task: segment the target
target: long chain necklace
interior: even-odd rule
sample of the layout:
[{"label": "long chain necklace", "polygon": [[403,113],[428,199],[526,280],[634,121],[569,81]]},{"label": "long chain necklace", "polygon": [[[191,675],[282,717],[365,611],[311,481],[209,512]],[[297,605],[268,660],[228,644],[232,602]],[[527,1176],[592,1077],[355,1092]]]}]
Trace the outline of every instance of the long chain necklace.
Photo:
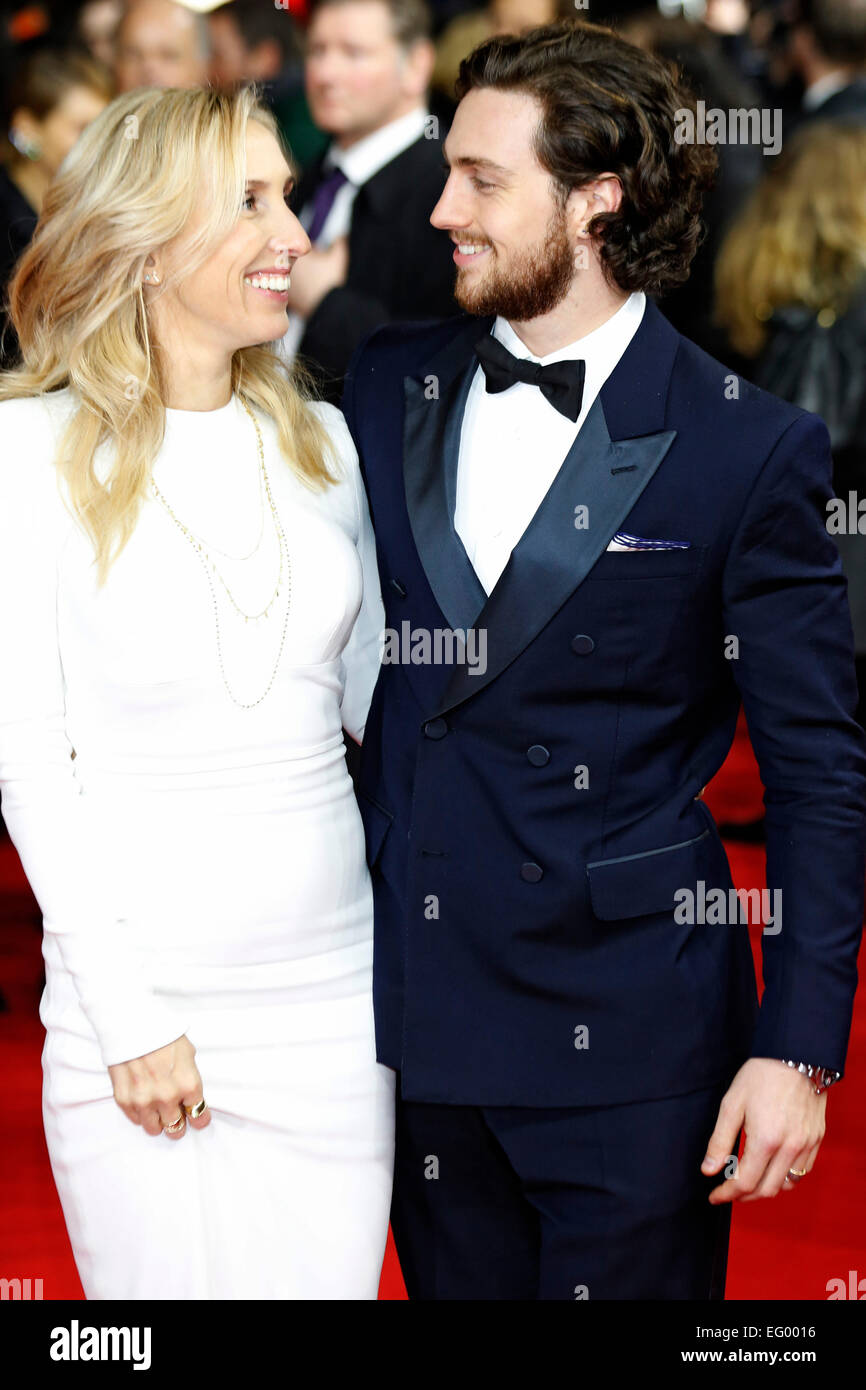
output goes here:
[{"label": "long chain necklace", "polygon": [[252,549],[244,555],[235,555],[221,549],[212,543],[204,543],[201,536],[190,528],[187,528],[190,535],[202,543],[207,551],[214,553],[225,559],[237,562],[244,561],[252,558],[260,549],[264,534],[265,512],[265,501],[264,472],[260,465],[257,473],[259,488],[260,518],[260,527],[258,537]]},{"label": "long chain necklace", "polygon": [[[240,607],[202,540],[179,519],[154,481],[150,482],[153,492],[192,547],[202,565],[210,589],[214,612],[218,662],[224,686],[231,699],[239,708],[252,709],[266,698],[276,677],[285,643],[291,600],[291,564],[285,534],[273,498],[264,458],[263,444],[258,422],[243,397],[238,397],[253,423],[256,434],[261,479],[266,493],[278,541],[280,561],[276,585],[268,602],[258,614],[247,614]],[[285,571],[287,593],[286,606],[280,642],[275,664],[264,692],[255,701],[243,702],[237,698],[227,678],[222,649],[219,610],[216,593],[211,576],[212,572],[217,575],[236,612],[247,622],[266,618],[280,591]],[[249,556],[225,558],[248,559],[258,551],[262,536]]]}]

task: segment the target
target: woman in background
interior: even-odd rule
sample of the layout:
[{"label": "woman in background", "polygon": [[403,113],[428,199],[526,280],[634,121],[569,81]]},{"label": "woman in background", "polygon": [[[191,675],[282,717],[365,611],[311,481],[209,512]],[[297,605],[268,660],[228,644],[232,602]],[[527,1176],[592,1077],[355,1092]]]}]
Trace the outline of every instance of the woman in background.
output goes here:
[{"label": "woman in background", "polygon": [[81,54],[59,50],[40,50],[26,59],[3,99],[3,136],[0,140],[0,300],[5,309],[0,309],[0,364],[9,366],[17,357],[17,346],[5,318],[6,288],[14,265],[31,239],[49,186],[66,156],[89,123],[100,113],[112,95],[109,78],[99,65]]},{"label": "woman in background", "polygon": [[339,411],[307,400],[270,347],[285,331],[290,268],[311,244],[286,203],[292,177],[271,117],[250,93],[142,89],[115,100],[84,133],[46,197],[40,224],[10,289],[23,366],[0,377],[0,780],[4,817],[44,916],[43,1109],[49,1155],[86,1297],[101,1299],[375,1299],[387,1232],[392,1175],[394,1073],[376,1062],[371,991],[372,901],[361,822],[346,764],[342,727],[360,741],[378,668],[383,617],[371,528],[354,445]]},{"label": "woman in background", "polygon": [[[763,388],[823,417],[828,426],[833,453],[835,494],[847,503],[851,491],[866,499],[866,128],[830,122],[807,126],[790,139],[727,236],[720,253],[716,271],[717,315],[741,364],[743,374]],[[846,575],[854,628],[860,703],[858,718],[866,725],[866,537],[857,531],[858,516],[853,517],[853,530],[836,532],[831,524]]]}]

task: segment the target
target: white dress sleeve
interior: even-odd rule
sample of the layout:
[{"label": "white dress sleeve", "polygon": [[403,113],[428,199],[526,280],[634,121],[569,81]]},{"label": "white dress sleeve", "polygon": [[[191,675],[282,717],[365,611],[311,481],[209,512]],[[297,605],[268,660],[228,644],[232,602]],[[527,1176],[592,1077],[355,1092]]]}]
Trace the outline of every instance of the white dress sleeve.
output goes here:
[{"label": "white dress sleeve", "polygon": [[385,618],[382,600],[375,541],[357,450],[342,413],[334,406],[318,402],[318,409],[338,454],[342,470],[352,494],[354,513],[353,536],[362,568],[363,590],[361,605],[350,636],[342,654],[345,678],[341,709],[343,728],[357,743],[361,743],[372,697],[380,669]]},{"label": "white dress sleeve", "polygon": [[125,935],[111,886],[112,869],[109,834],[74,777],[73,750],[66,730],[64,681],[57,621],[57,580],[60,549],[72,523],[60,497],[53,462],[56,439],[48,406],[36,399],[0,403],[0,788],[3,816],[43,915],[45,935],[54,939],[62,964],[72,977],[80,1003],[93,1028],[106,1066],[144,1055],[181,1037],[187,1025],[150,988],[140,956]]}]

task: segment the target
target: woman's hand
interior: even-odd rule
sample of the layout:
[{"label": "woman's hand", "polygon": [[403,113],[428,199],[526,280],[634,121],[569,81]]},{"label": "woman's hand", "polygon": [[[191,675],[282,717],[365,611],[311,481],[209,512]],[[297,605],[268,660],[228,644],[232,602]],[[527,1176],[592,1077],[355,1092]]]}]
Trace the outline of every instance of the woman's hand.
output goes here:
[{"label": "woman's hand", "polygon": [[203,1100],[202,1081],[194,1060],[195,1049],[185,1035],[173,1042],[143,1056],[108,1068],[116,1102],[133,1123],[142,1125],[149,1135],[159,1135],[183,1116],[185,1122],[166,1136],[177,1140],[186,1133],[187,1123],[198,1130],[210,1124],[210,1111],[206,1108],[197,1119],[187,1117],[182,1107],[192,1108]]}]

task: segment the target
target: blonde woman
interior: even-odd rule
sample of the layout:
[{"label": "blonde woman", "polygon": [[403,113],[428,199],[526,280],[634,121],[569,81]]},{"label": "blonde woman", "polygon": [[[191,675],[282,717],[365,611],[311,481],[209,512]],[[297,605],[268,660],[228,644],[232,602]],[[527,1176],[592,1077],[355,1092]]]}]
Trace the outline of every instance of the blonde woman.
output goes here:
[{"label": "blonde woman", "polygon": [[866,130],[854,124],[824,122],[805,125],[790,139],[727,234],[716,265],[716,317],[726,330],[733,348],[745,358],[760,362],[770,346],[776,329],[792,308],[799,319],[828,329],[845,314],[866,280]]},{"label": "blonde woman", "polygon": [[44,915],[44,1117],[49,1153],[82,1283],[88,1298],[375,1299],[387,1228],[392,1171],[394,1073],[375,1062],[371,993],[372,906],[361,824],[345,762],[341,725],[360,740],[378,667],[382,615],[370,523],[354,450],[339,411],[304,398],[268,345],[284,333],[287,277],[310,242],[285,203],[291,174],[271,119],[251,94],[141,90],[115,100],[88,129],[64,165],[10,290],[24,366],[0,379],[0,780],[4,816]]}]

